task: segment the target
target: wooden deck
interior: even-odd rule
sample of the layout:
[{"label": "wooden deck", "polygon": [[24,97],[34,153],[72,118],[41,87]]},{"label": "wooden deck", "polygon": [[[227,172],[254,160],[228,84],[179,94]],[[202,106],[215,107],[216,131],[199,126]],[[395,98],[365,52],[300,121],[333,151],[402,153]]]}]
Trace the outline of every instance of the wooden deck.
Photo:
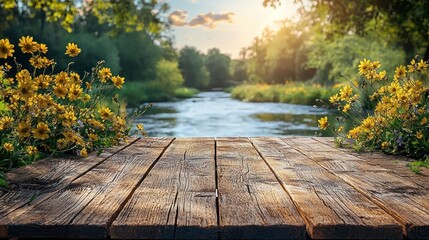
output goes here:
[{"label": "wooden deck", "polygon": [[106,238],[119,239],[196,238],[224,239],[228,238],[251,239],[429,239],[429,172],[425,170],[419,176],[407,169],[405,159],[376,153],[357,154],[350,150],[335,148],[331,138],[143,138],[107,151],[100,156],[92,155],[85,159],[47,159],[16,170],[8,174],[12,189],[0,191],[0,238]]}]

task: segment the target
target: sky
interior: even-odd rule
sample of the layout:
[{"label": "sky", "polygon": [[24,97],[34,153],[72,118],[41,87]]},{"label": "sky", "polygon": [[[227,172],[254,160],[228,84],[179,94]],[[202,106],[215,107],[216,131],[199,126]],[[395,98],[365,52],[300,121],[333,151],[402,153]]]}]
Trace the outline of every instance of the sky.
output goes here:
[{"label": "sky", "polygon": [[280,7],[275,8],[268,7],[264,8],[262,4],[264,0],[164,0],[172,6],[166,16],[172,25],[172,29],[171,33],[174,37],[175,47],[180,48],[187,45],[197,47],[200,51],[205,52],[209,49],[215,47],[220,49],[222,53],[229,54],[232,58],[237,58],[241,48],[250,46],[252,40],[263,32],[264,28],[268,26],[273,30],[279,25],[275,22],[287,18],[293,19],[297,17],[297,11],[291,0],[284,0]]}]

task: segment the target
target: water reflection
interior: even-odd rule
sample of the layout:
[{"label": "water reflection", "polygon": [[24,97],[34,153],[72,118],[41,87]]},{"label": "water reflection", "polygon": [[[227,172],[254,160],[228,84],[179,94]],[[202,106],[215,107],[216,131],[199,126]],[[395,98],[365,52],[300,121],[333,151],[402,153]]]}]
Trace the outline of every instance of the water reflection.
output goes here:
[{"label": "water reflection", "polygon": [[238,101],[230,98],[228,93],[220,92],[202,92],[193,98],[175,102],[155,103],[153,107],[147,111],[143,118],[136,121],[136,123],[143,123],[149,136],[164,136],[187,137],[199,136],[214,137],[245,136],[285,136],[298,135],[313,136],[317,130],[317,121],[321,116],[328,115],[332,118],[333,113],[325,109],[315,108],[308,106],[290,104],[272,103],[250,103]]}]

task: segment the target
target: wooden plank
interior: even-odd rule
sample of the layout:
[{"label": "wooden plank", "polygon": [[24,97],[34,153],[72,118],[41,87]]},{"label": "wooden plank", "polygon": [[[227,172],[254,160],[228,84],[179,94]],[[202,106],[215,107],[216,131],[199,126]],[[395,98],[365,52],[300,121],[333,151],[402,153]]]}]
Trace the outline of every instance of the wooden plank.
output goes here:
[{"label": "wooden plank", "polygon": [[0,198],[0,238],[7,237],[7,227],[14,217],[32,207],[28,205],[34,205],[48,198],[55,192],[63,188],[72,181],[112,156],[123,150],[139,139],[132,138],[119,146],[106,149],[99,155],[92,153],[86,158],[69,157],[59,158],[49,158],[38,161],[30,165],[13,170],[7,174],[7,179],[10,186],[6,189],[0,188],[0,192],[4,193]]},{"label": "wooden plank", "polygon": [[[373,166],[371,169],[383,168],[386,169],[393,174],[406,178],[410,181],[414,182],[422,188],[429,189],[429,185],[427,184],[429,180],[429,169],[423,167],[421,173],[417,174],[409,170],[411,169],[406,165],[413,160],[406,157],[393,155],[388,155],[378,151],[373,151],[357,152],[351,148],[343,148],[338,148],[338,150],[347,154],[354,156],[363,161],[367,164]],[[336,145],[333,138],[318,137],[313,139],[317,141],[325,144],[330,148]]]},{"label": "wooden plank", "polygon": [[183,139],[179,138],[171,145],[130,199],[110,228],[110,234],[112,238],[129,239],[143,238],[148,239],[169,239],[174,238],[185,239],[198,239],[217,238],[216,194],[214,153],[215,149],[214,139],[202,138],[189,138]]},{"label": "wooden plank", "polygon": [[220,230],[221,238],[250,239],[305,239],[305,229],[304,224],[291,199],[281,186],[274,175],[254,148],[248,139],[242,138],[221,138],[216,141],[219,202],[219,212]]},{"label": "wooden plank", "polygon": [[[269,165],[291,197],[298,209],[306,224],[307,231],[311,238],[318,239],[400,239],[402,236],[401,225],[380,208],[343,181],[338,177],[327,171],[316,163],[294,149],[278,138],[253,138],[251,141]],[[311,151],[310,138],[301,139],[294,139],[305,147],[306,151]],[[318,149],[314,151],[321,151],[320,145],[314,144]]]},{"label": "wooden plank", "polygon": [[[400,222],[403,226],[404,235],[409,238],[422,239],[429,239],[429,192],[427,188],[424,188],[405,177],[399,176],[384,168],[379,167],[374,171],[375,167],[367,164],[369,160],[365,161],[354,156],[340,152],[327,154],[322,152],[308,152],[308,146],[317,141],[312,139],[305,147],[301,144],[292,139],[284,140],[292,146],[315,161],[324,168],[339,177],[382,208]],[[340,168],[347,168],[351,169],[348,171],[344,171]],[[334,162],[337,167],[332,167]],[[429,182],[428,178],[425,183]],[[346,161],[352,159],[352,161]]]},{"label": "wooden plank", "polygon": [[71,183],[66,188],[56,192],[46,200],[36,204],[18,216],[13,216],[13,221],[9,226],[9,237],[26,238],[42,238],[46,237],[53,238],[105,238],[107,234],[107,228],[111,220],[121,209],[122,205],[129,197],[159,156],[173,139],[166,138],[156,139],[143,139],[111,157]]}]

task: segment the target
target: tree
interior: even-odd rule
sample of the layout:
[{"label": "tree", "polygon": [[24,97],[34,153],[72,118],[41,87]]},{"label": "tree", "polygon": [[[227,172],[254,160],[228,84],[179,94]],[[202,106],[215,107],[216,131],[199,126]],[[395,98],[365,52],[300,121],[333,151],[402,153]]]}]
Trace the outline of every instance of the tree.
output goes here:
[{"label": "tree", "polygon": [[209,86],[212,88],[222,88],[227,87],[230,83],[231,76],[229,71],[231,59],[228,55],[222,54],[219,49],[213,48],[208,50],[206,62],[206,67],[209,73]]},{"label": "tree", "polygon": [[40,22],[42,32],[46,22],[52,22],[59,23],[66,31],[71,32],[73,28],[73,24],[79,19],[85,19],[88,15],[95,16],[100,24],[106,24],[113,33],[145,30],[154,33],[158,33],[165,28],[165,24],[161,19],[161,14],[169,10],[169,5],[163,1],[153,0],[140,0],[142,1],[126,0],[117,1],[109,0],[94,0],[90,1],[82,0],[71,1],[53,0],[0,0],[0,12],[2,19],[7,19],[7,22],[2,21],[0,32],[1,33],[10,26],[9,22],[17,18],[30,18]]},{"label": "tree", "polygon": [[162,51],[153,41],[148,34],[142,31],[137,32],[125,33],[118,36],[117,41],[121,67],[122,65],[122,76],[131,81],[143,81],[154,80],[156,76],[156,68],[157,62],[161,59]]},{"label": "tree", "polygon": [[168,93],[171,96],[177,88],[178,88],[183,84],[184,80],[178,67],[178,63],[176,62],[168,61],[164,59],[160,61],[159,61],[156,66],[156,74],[157,76],[156,81],[162,86],[164,91]]},{"label": "tree", "polygon": [[206,68],[204,62],[203,56],[197,49],[193,47],[186,46],[180,50],[179,63],[179,67],[184,78],[184,84],[185,86],[199,89],[203,89],[207,87],[209,82],[209,76]]},{"label": "tree", "polygon": [[[301,5],[301,15],[313,24],[319,26],[319,30],[329,39],[335,38],[336,35],[344,36],[353,33],[363,36],[375,31],[379,33],[381,37],[388,38],[400,45],[410,58],[419,53],[423,53],[425,59],[429,59],[429,24],[429,1],[425,0],[397,0],[383,1],[363,0],[359,1],[339,0],[294,0]],[[276,6],[280,4],[280,0],[263,0],[264,6]]]}]

